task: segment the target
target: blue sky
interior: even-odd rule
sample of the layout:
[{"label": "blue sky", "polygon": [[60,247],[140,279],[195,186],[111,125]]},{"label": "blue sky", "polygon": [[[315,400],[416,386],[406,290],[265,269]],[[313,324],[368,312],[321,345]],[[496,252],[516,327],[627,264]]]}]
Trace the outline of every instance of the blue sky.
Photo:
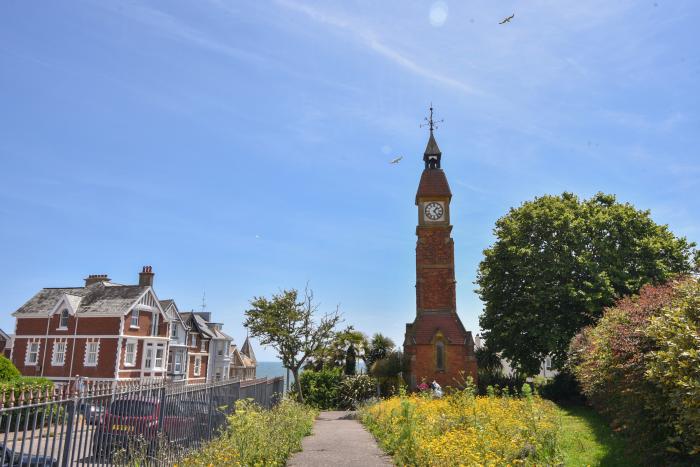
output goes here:
[{"label": "blue sky", "polygon": [[[427,135],[419,126],[431,100],[444,123],[436,133],[452,192],[459,313],[468,329],[477,331],[481,307],[473,285],[482,250],[492,243],[493,223],[510,208],[538,195],[571,191],[586,197],[603,190],[652,213],[654,219],[693,241],[700,241],[700,63],[698,23],[700,4],[692,1],[600,1],[308,2],[293,0],[254,2],[220,1],[92,2],[3,1],[0,5],[0,327],[13,332],[11,313],[41,287],[79,285],[88,273],[107,273],[116,282],[134,283],[141,265],[152,264],[159,298],[174,298],[182,310],[200,307],[205,288],[208,308],[240,344],[245,334],[240,322],[250,298],[309,283],[325,311],[339,304],[347,323],[367,333],[382,332],[401,342],[405,324],[415,315],[415,196]],[[272,359],[273,352],[258,348],[259,359]],[[514,12],[511,24],[496,24]],[[404,155],[398,166],[387,161]]]}]

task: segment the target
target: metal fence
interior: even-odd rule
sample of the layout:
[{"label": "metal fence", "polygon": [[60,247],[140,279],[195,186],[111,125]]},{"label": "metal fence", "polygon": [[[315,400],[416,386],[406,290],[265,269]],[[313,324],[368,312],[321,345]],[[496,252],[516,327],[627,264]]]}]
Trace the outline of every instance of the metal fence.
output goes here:
[{"label": "metal fence", "polygon": [[250,398],[266,409],[272,407],[283,393],[283,377],[238,381],[222,381],[196,385],[169,384],[159,381],[131,383],[116,387],[109,383],[86,384],[81,392],[70,391],[68,387],[52,390],[13,392],[0,399],[0,466],[38,466],[149,465],[173,465],[186,454],[217,435],[226,422],[226,416],[234,412],[236,400]]}]

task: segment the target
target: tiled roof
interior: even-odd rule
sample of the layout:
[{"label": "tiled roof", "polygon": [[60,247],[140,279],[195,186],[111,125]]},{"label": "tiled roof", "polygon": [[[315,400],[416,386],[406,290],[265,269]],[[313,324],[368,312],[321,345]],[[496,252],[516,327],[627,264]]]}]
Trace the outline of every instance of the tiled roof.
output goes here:
[{"label": "tiled roof", "polygon": [[250,358],[251,360],[255,362],[256,358],[254,352],[252,348],[249,337],[246,337],[246,339],[241,349],[241,353],[246,356]]},{"label": "tiled roof", "polygon": [[421,345],[426,344],[430,344],[436,333],[440,331],[449,343],[460,344],[467,342],[472,339],[470,332],[466,331],[458,316],[454,313],[448,312],[426,312],[419,314],[410,329],[410,332],[415,343]]},{"label": "tiled roof", "polygon": [[418,198],[425,197],[446,197],[451,198],[451,193],[450,188],[443,170],[435,168],[433,169],[428,168],[423,171],[420,180],[416,196],[416,203],[418,203]]},{"label": "tiled roof", "polygon": [[56,288],[45,288],[41,290],[15,312],[14,316],[44,315],[53,310],[65,296],[79,314],[85,313],[98,314],[113,314],[126,313],[140,296],[146,291],[149,287],[134,285],[128,286],[99,282],[86,287]]}]

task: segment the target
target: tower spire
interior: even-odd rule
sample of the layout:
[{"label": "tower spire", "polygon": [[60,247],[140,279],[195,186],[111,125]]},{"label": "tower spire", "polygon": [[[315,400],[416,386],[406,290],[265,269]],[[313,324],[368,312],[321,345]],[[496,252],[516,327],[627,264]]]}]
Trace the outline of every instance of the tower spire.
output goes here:
[{"label": "tower spire", "polygon": [[427,144],[423,159],[425,163],[425,169],[440,169],[441,152],[438,146],[433,133],[438,127],[437,123],[441,123],[445,120],[434,120],[433,115],[434,110],[431,102],[429,110],[429,117],[424,117],[425,122],[419,126],[429,128],[429,140]]}]

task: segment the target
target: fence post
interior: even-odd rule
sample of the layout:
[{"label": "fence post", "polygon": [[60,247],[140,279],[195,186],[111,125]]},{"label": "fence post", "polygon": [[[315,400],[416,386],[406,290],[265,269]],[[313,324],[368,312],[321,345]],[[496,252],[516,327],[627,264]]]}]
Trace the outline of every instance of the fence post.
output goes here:
[{"label": "fence post", "polygon": [[79,394],[76,394],[76,396],[69,400],[67,404],[67,425],[65,434],[61,465],[66,466],[70,465],[71,454],[73,438],[73,430],[75,422],[75,414],[79,399]]}]

